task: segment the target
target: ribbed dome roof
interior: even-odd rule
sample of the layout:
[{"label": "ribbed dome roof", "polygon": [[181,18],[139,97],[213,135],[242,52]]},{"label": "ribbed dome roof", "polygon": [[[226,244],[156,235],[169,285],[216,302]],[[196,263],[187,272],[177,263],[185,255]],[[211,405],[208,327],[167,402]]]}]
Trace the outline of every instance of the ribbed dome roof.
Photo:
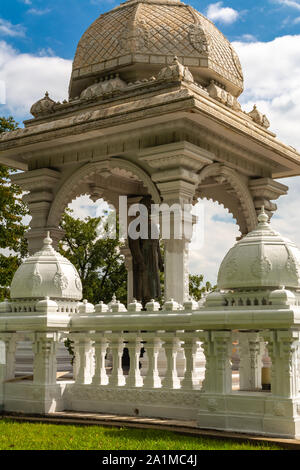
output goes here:
[{"label": "ribbed dome roof", "polygon": [[283,237],[277,232],[272,229],[268,222],[268,217],[263,210],[258,217],[258,224],[255,230],[249,233],[239,241],[228,252],[221,264],[218,275],[218,287],[221,289],[237,289],[279,287],[284,286],[288,288],[300,288],[300,251],[293,242]]},{"label": "ribbed dome roof", "polygon": [[51,239],[49,235],[45,238],[42,250],[29,257],[17,270],[12,281],[10,294],[12,299],[35,299],[49,297],[59,299],[78,300],[82,300],[82,285],[77,270],[69,261],[53,249]]},{"label": "ribbed dome roof", "polygon": [[96,77],[104,76],[109,72],[120,72],[122,79],[130,80],[148,78],[153,75],[165,65],[172,62],[175,54],[183,65],[187,65],[193,74],[195,80],[203,84],[208,84],[211,79],[216,80],[227,87],[228,91],[237,96],[243,91],[243,76],[239,59],[230,43],[216,27],[213,23],[190,6],[182,3],[178,0],[129,0],[107,13],[101,15],[86,31],[79,42],[73,64],[73,68],[70,86],[70,98],[78,97],[83,89],[90,85]]}]

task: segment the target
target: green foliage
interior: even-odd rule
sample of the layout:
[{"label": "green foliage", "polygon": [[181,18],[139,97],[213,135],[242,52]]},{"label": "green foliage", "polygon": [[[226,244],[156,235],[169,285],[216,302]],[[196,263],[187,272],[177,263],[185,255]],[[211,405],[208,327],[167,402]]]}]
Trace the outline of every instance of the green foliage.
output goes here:
[{"label": "green foliage", "polygon": [[[20,264],[23,258],[27,253],[27,243],[24,237],[24,234],[28,227],[23,224],[22,219],[28,212],[26,205],[21,198],[22,190],[16,185],[10,183],[10,175],[16,171],[0,165],[0,249],[5,250],[0,252],[0,300],[9,296],[9,291],[8,287],[16,270]],[[18,125],[12,117],[6,118],[0,116],[0,133],[16,129]]]},{"label": "green foliage", "polygon": [[0,422],[0,450],[177,450],[280,450],[280,444],[254,441],[226,439],[218,440],[205,437],[185,436],[178,433],[162,430],[143,429],[142,433],[140,429],[115,428],[96,426],[81,426],[58,424],[18,422],[3,418]]},{"label": "green foliage", "polygon": [[216,286],[212,286],[210,282],[208,281],[207,280],[204,284],[204,276],[202,275],[190,275],[189,278],[189,288],[190,296],[195,299],[193,300],[199,301],[203,295],[204,294],[212,290],[215,290]]},{"label": "green foliage", "polygon": [[100,301],[109,302],[115,292],[118,299],[126,303],[127,301],[127,273],[123,257],[120,252],[121,245],[119,239],[103,238],[103,234],[107,232],[108,228],[104,217],[96,217],[98,218],[87,217],[83,220],[77,219],[72,216],[72,211],[68,210],[64,214],[61,221],[61,227],[65,231],[65,235],[59,245],[59,252],[68,259],[77,269],[83,285],[83,297],[95,305]]}]

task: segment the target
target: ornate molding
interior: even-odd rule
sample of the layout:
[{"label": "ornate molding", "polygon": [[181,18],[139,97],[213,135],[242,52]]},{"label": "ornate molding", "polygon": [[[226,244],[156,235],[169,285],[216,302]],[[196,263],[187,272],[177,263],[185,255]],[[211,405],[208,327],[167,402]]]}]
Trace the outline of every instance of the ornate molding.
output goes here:
[{"label": "ornate molding", "polygon": [[[49,211],[47,222],[47,226],[57,226],[59,222],[62,213],[67,205],[74,199],[79,196],[88,192],[87,188],[83,185],[88,181],[90,177],[96,174],[103,175],[105,173],[106,177],[111,174],[111,170],[116,168],[125,170],[137,176],[150,193],[155,203],[160,203],[160,196],[156,187],[147,173],[139,167],[128,161],[120,158],[113,158],[108,160],[87,164],[76,170],[74,172],[66,181],[62,182],[59,189],[56,194]],[[110,191],[108,189],[103,192],[104,197],[110,202]]]},{"label": "ornate molding", "polygon": [[181,406],[185,406],[191,408],[197,408],[200,403],[199,391],[191,392],[187,392],[179,390],[166,390],[160,389],[148,390],[143,387],[140,390],[136,388],[123,388],[119,390],[115,388],[105,387],[94,387],[89,385],[79,386],[73,385],[68,389],[67,393],[72,400],[86,400],[97,401],[122,402],[136,404],[166,405]]},{"label": "ornate molding", "polygon": [[[248,187],[239,174],[234,170],[224,165],[217,163],[215,163],[204,168],[199,174],[198,184],[200,188],[202,183],[208,178],[211,177],[222,177],[224,181],[228,182],[233,189],[241,205],[243,216],[245,220],[246,225],[248,232],[249,232],[255,228],[257,224],[257,218],[252,196],[250,192]],[[217,202],[225,204],[222,201],[217,199]],[[241,225],[239,219],[238,221],[241,228]]]}]

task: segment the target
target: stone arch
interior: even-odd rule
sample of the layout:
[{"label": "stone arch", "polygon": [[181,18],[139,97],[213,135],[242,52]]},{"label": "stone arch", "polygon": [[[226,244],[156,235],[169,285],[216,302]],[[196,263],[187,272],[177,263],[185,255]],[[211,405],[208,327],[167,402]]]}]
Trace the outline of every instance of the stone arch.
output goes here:
[{"label": "stone arch", "polygon": [[233,216],[237,220],[242,236],[255,228],[257,224],[257,217],[254,204],[253,199],[247,184],[236,171],[224,165],[215,162],[214,164],[207,166],[201,170],[198,176],[198,184],[196,194],[201,190],[201,185],[207,178],[214,178],[219,184],[228,183],[232,189],[232,191],[240,206],[240,211],[232,202],[232,196],[224,190],[218,189],[218,194],[214,194],[210,193],[208,197],[204,193],[201,197],[205,197],[224,206]]},{"label": "stone arch", "polygon": [[[137,177],[142,183],[151,195],[155,203],[160,203],[161,199],[158,190],[147,173],[135,164],[121,158],[113,158],[111,159],[87,164],[77,169],[65,180],[61,184],[55,196],[50,208],[47,220],[47,227],[58,227],[62,213],[69,203],[77,197],[87,193],[87,191],[81,189],[85,182],[88,183],[89,178],[96,174],[106,177],[110,174],[112,169],[121,169]],[[116,206],[116,202],[109,196],[109,191],[105,191],[105,196],[106,200]]]}]

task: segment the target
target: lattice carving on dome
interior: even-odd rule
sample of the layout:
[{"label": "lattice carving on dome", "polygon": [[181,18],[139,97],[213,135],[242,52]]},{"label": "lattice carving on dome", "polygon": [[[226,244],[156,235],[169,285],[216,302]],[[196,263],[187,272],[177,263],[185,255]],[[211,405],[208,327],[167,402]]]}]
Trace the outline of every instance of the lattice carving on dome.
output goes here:
[{"label": "lattice carving on dome", "polygon": [[198,11],[194,10],[194,12],[200,24],[202,24],[205,28],[206,33],[210,38],[210,42],[211,46],[209,49],[209,53],[210,59],[214,62],[214,66],[219,66],[221,70],[227,71],[231,74],[235,76],[239,81],[243,78],[241,76],[242,68],[238,59],[238,66],[237,68],[236,59],[233,53],[233,49],[230,43],[220,31],[216,28],[212,22],[202,15]]},{"label": "lattice carving on dome", "polygon": [[175,50],[179,56],[184,55],[194,55],[195,50],[189,39],[189,27],[193,19],[193,18],[189,10],[185,8],[181,8],[165,5],[141,4],[139,11],[139,18],[148,29],[148,51],[154,54],[162,54],[173,55]]},{"label": "lattice carving on dome", "polygon": [[130,29],[129,22],[131,20],[133,13],[136,9],[136,5],[128,5],[126,9],[113,11],[108,14],[104,15],[102,21],[97,20],[90,26],[81,39],[78,45],[73,66],[75,69],[87,66],[91,64],[110,59],[112,57],[121,55],[124,50],[125,42],[122,42],[122,37],[126,37],[126,32]]},{"label": "lattice carving on dome", "polygon": [[[214,25],[211,21],[189,6],[181,3],[135,2],[129,2],[99,17],[83,35],[78,45],[73,65],[74,77],[78,77],[91,73],[102,73],[105,69],[132,62],[134,58],[130,54],[140,54],[139,60],[148,62],[159,63],[167,63],[174,54],[178,55],[181,59],[185,59],[195,67],[203,66],[210,67],[216,72],[242,89],[243,76],[240,62],[230,43]],[[210,60],[206,65],[199,62],[201,58]],[[117,61],[123,56],[122,63]]]}]

